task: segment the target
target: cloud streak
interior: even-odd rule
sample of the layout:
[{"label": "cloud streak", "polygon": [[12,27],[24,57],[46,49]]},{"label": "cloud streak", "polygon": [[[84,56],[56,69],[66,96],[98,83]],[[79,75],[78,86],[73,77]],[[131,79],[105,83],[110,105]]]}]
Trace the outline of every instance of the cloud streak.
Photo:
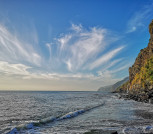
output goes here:
[{"label": "cloud streak", "polygon": [[127,32],[125,33],[130,33],[136,31],[138,28],[143,27],[145,26],[144,22],[146,21],[143,21],[149,18],[151,18],[153,10],[153,3],[149,4],[151,5],[146,5],[140,10],[136,12],[135,13],[131,18],[128,23],[127,26]]},{"label": "cloud streak", "polygon": [[41,57],[35,50],[32,45],[18,39],[17,35],[16,35],[13,33],[12,33],[2,25],[0,25],[0,50],[1,48],[0,55],[0,60],[12,62],[27,62],[31,64],[33,64],[39,66],[40,66],[41,62]]},{"label": "cloud streak", "polygon": [[32,67],[24,65],[25,64],[11,64],[7,62],[1,61],[0,62],[0,73],[1,73],[6,76],[14,76],[18,77],[19,76],[23,79],[34,79],[32,78],[39,79],[45,79],[49,80],[54,79],[59,80],[57,79],[64,78],[69,79],[69,78],[86,79],[94,79],[95,76],[91,74],[84,74],[78,73],[74,74],[70,73],[66,74],[52,73],[43,73],[40,71],[36,73],[37,72],[33,72],[29,70],[33,68]]},{"label": "cloud streak", "polygon": [[103,55],[98,59],[90,65],[90,68],[91,70],[98,67],[104,63],[108,62],[109,61],[113,58],[115,57],[115,55],[119,53],[124,47],[125,46],[121,46],[121,47],[115,49],[109,52],[104,55]]}]

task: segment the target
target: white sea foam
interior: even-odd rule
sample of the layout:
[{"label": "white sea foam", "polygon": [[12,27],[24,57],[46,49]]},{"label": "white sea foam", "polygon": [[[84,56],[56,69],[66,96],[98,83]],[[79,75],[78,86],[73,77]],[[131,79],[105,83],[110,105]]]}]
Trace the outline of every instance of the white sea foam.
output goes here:
[{"label": "white sea foam", "polygon": [[96,106],[84,109],[77,110],[72,112],[66,113],[68,114],[63,115],[60,117],[52,117],[52,116],[41,120],[37,122],[33,122],[23,125],[17,127],[12,129],[11,131],[6,134],[16,134],[20,133],[20,131],[28,129],[34,129],[36,127],[43,125],[47,123],[50,123],[56,121],[60,121],[60,120],[72,118],[84,113],[91,110],[99,107],[104,105],[104,102],[103,104],[97,105]]},{"label": "white sea foam", "polygon": [[70,112],[57,119],[58,120],[66,119],[78,116],[80,114],[84,113],[86,111],[82,109],[83,110],[79,110],[72,112]]}]

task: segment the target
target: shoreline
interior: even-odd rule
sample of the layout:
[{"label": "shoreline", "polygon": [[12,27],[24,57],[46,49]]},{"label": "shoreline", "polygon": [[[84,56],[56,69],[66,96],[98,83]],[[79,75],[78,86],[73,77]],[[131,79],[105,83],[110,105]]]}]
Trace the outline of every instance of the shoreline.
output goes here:
[{"label": "shoreline", "polygon": [[[145,125],[143,126],[125,126],[122,131],[118,130],[120,131],[113,129],[115,130],[110,130],[96,129],[92,129],[82,134],[134,134],[134,132],[137,133],[141,132],[139,133],[144,134],[153,134],[153,128],[152,124],[148,125],[143,124]],[[130,100],[135,100],[137,102],[142,102],[146,103],[153,104],[153,103],[148,102],[150,101],[145,101],[138,99],[138,98],[135,94],[135,97],[133,94],[129,94],[124,92],[120,93],[122,92],[118,92],[114,91],[116,92],[110,92],[116,95],[119,99]],[[152,112],[140,111],[137,110],[136,112],[137,116],[139,116],[145,119],[153,119],[153,115],[152,117],[153,113]]]},{"label": "shoreline", "polygon": [[128,100],[133,100],[138,102],[142,102],[146,103],[153,104],[153,90],[147,91],[149,90],[145,90],[141,91],[138,91],[140,92],[134,91],[128,93],[122,92],[114,91],[111,93],[115,93],[119,95],[119,99],[122,98]]}]

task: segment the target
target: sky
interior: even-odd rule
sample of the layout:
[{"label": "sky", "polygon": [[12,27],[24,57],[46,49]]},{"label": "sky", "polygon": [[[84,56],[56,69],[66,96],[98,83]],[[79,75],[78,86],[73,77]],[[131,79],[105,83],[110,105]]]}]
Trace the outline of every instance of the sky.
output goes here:
[{"label": "sky", "polygon": [[0,0],[0,90],[20,90],[65,91],[96,91],[99,87],[113,84],[129,75],[128,69],[134,62],[140,50],[146,47],[149,41],[150,36],[148,30],[148,26],[153,18],[153,0],[21,0]]}]

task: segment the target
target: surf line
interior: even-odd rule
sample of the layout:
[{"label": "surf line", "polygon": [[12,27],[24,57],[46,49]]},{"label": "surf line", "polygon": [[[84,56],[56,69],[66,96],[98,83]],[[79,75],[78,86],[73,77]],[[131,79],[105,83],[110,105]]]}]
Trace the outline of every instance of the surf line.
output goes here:
[{"label": "surf line", "polygon": [[60,117],[52,117],[52,116],[41,120],[37,122],[33,122],[23,125],[13,128],[12,130],[7,133],[8,134],[17,134],[21,132],[19,131],[23,131],[28,129],[32,129],[36,127],[38,127],[42,125],[44,125],[48,123],[55,122],[53,121],[58,121],[66,119],[73,118],[79,115],[92,110],[98,108],[102,106],[104,106],[105,103],[101,103],[103,104],[96,105],[96,106],[84,109],[77,110],[72,112],[70,112]]}]

